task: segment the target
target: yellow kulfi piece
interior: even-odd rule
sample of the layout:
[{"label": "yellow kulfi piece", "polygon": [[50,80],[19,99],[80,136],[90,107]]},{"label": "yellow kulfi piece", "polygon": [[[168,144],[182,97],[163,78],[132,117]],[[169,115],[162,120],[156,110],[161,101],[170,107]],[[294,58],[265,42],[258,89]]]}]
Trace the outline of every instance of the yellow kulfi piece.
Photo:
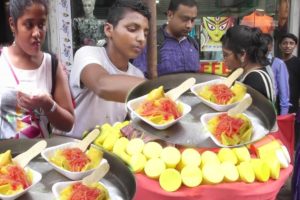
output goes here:
[{"label": "yellow kulfi piece", "polygon": [[277,180],[279,178],[280,172],[280,164],[277,158],[271,157],[268,158],[262,159],[266,162],[270,169],[270,177],[273,179]]},{"label": "yellow kulfi piece", "polygon": [[237,167],[230,161],[225,161],[221,163],[221,168],[224,174],[224,180],[227,182],[234,182],[238,180],[239,179],[239,175]]},{"label": "yellow kulfi piece", "polygon": [[125,151],[123,151],[115,153],[127,164],[130,165],[130,162],[131,156],[126,153]]},{"label": "yellow kulfi piece", "polygon": [[115,144],[119,137],[119,136],[115,134],[110,134],[112,135],[107,136],[104,141],[102,145],[104,149],[109,150],[107,151],[112,151]]},{"label": "yellow kulfi piece", "polygon": [[217,163],[208,163],[204,165],[202,169],[203,182],[206,184],[217,184],[222,182],[224,178],[224,174],[222,170],[221,165]]},{"label": "yellow kulfi piece", "polygon": [[268,181],[270,177],[270,169],[266,162],[260,159],[251,159],[250,162],[254,171],[256,179],[259,181],[264,182]]},{"label": "yellow kulfi piece", "polygon": [[163,148],[162,147],[159,143],[155,142],[149,142],[145,144],[143,149],[143,153],[146,157],[148,159],[155,158],[159,158]]},{"label": "yellow kulfi piece", "polygon": [[202,173],[199,167],[195,165],[186,165],[181,171],[181,176],[183,184],[188,187],[195,187],[201,184],[202,180]]},{"label": "yellow kulfi piece", "polygon": [[95,139],[94,144],[99,145],[97,146],[102,146],[103,143],[107,136],[108,137],[110,134],[112,129],[113,129],[111,125],[107,123],[106,123],[102,125],[100,129],[100,135]]},{"label": "yellow kulfi piece", "polygon": [[148,160],[145,165],[144,170],[145,173],[149,178],[158,179],[162,172],[166,169],[166,165],[165,165],[164,161],[163,161],[159,158],[153,158],[149,160]]},{"label": "yellow kulfi piece", "polygon": [[244,146],[242,147],[237,147],[232,149],[235,154],[237,158],[239,163],[245,161],[250,161],[251,157],[248,149],[246,149],[248,148]]},{"label": "yellow kulfi piece", "polygon": [[171,169],[167,169],[162,172],[159,178],[159,183],[162,189],[168,192],[173,192],[179,189],[182,183],[181,175],[180,174],[177,170],[173,169],[169,168]]},{"label": "yellow kulfi piece", "polygon": [[211,151],[204,151],[201,155],[201,164],[202,168],[205,164],[220,164],[220,162],[218,158],[217,154]]},{"label": "yellow kulfi piece", "polygon": [[135,173],[137,173],[143,171],[144,168],[146,164],[146,160],[147,161],[145,156],[141,153],[137,153],[137,154],[132,155],[130,159],[129,164],[131,168],[131,170]]},{"label": "yellow kulfi piece", "polygon": [[174,147],[168,146],[169,147],[165,147],[162,151],[160,157],[166,164],[167,168],[175,168],[178,163],[179,163],[181,158],[181,154],[179,150],[178,149]]},{"label": "yellow kulfi piece", "polygon": [[227,161],[232,162],[234,165],[237,164],[238,160],[234,152],[229,148],[221,148],[218,153],[218,157],[221,163]]},{"label": "yellow kulfi piece", "polygon": [[138,138],[133,138],[135,139],[131,139],[127,145],[126,150],[126,152],[130,155],[138,154],[142,152],[144,147],[144,141],[142,139]]},{"label": "yellow kulfi piece", "polygon": [[125,137],[120,137],[115,143],[113,149],[113,153],[117,154],[117,155],[122,152],[125,152],[126,150],[127,144],[128,146],[129,140]]},{"label": "yellow kulfi piece", "polygon": [[201,163],[201,158],[200,153],[196,150],[192,148],[189,148],[185,149],[182,153],[181,158],[181,162],[183,166],[191,165],[199,167]]},{"label": "yellow kulfi piece", "polygon": [[241,162],[237,167],[239,173],[240,179],[244,182],[249,183],[253,183],[255,179],[255,174],[251,164],[250,161],[243,161],[245,162]]}]

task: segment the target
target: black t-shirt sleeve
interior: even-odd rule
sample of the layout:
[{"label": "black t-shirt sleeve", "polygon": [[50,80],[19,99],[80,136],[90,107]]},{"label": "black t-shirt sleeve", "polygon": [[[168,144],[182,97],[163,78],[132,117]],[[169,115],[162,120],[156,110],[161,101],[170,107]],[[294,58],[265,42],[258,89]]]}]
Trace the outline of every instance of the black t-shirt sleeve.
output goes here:
[{"label": "black t-shirt sleeve", "polygon": [[267,93],[266,86],[261,76],[258,72],[251,72],[251,73],[247,75],[248,76],[244,79],[243,83],[251,87],[256,90],[262,94],[267,98],[268,98]]}]

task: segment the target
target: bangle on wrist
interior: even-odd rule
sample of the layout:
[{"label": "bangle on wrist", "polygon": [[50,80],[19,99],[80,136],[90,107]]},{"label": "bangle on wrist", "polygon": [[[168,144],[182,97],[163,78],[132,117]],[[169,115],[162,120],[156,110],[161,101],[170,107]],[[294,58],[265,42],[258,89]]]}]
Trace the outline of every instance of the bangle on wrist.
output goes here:
[{"label": "bangle on wrist", "polygon": [[50,112],[54,112],[56,110],[57,106],[56,102],[54,101],[53,100],[53,104],[50,110]]},{"label": "bangle on wrist", "polygon": [[57,105],[55,101],[53,99],[53,104],[50,110],[49,111],[49,112],[53,112],[57,109]]}]

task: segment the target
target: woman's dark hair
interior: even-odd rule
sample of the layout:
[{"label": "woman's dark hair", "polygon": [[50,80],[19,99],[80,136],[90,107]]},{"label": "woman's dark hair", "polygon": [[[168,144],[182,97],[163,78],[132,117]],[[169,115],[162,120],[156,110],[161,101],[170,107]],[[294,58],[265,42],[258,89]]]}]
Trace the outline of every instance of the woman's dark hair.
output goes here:
[{"label": "woman's dark hair", "polygon": [[270,34],[266,33],[263,33],[262,36],[265,41],[267,44],[268,45],[273,43],[273,38]]},{"label": "woman's dark hair", "polygon": [[131,11],[135,11],[146,17],[149,21],[151,17],[151,15],[149,9],[141,0],[117,0],[112,6],[109,10],[107,20],[107,22],[113,25],[114,26],[116,26],[118,23],[123,17],[126,12]]},{"label": "woman's dark hair", "polygon": [[266,55],[268,51],[268,47],[267,44],[262,36],[262,33],[260,29],[256,28],[254,28],[242,25],[236,25],[236,26],[229,28],[225,34],[221,37],[222,46],[232,51],[235,55],[240,54],[244,51],[245,51],[249,60],[254,63],[258,63],[263,66],[267,65],[268,63],[267,59],[265,55]]},{"label": "woman's dark hair", "polygon": [[11,16],[15,24],[19,18],[20,17],[24,14],[25,9],[33,4],[40,4],[44,6],[46,11],[46,14],[48,14],[48,0],[10,0],[9,4],[10,18]]},{"label": "woman's dark hair", "polygon": [[179,6],[180,5],[184,5],[190,7],[192,7],[196,6],[197,8],[197,2],[194,0],[171,0],[169,4],[168,10],[170,11],[174,11],[173,12],[177,10]]},{"label": "woman's dark hair", "polygon": [[290,38],[291,39],[297,44],[298,43],[298,39],[294,34],[290,33],[286,33],[282,35],[279,40],[279,44],[286,38]]}]

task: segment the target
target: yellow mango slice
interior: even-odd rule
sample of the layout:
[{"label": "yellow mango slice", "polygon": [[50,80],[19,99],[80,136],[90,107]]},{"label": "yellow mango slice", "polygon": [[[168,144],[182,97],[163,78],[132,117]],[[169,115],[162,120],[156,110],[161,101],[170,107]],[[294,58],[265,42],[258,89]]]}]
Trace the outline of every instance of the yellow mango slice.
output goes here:
[{"label": "yellow mango slice", "polygon": [[150,94],[149,92],[146,99],[151,101],[154,100],[159,99],[163,97],[164,97],[164,90],[163,86],[159,86],[159,87],[150,91]]},{"label": "yellow mango slice", "polygon": [[143,149],[143,153],[146,157],[148,159],[155,158],[159,158],[163,148],[162,147],[159,143],[155,142],[149,142],[145,144]]},{"label": "yellow mango slice", "polygon": [[208,163],[203,166],[202,171],[203,180],[205,184],[217,184],[222,182],[224,178],[224,174],[222,170],[221,165],[216,163]]},{"label": "yellow mango slice", "polygon": [[179,162],[181,158],[181,156],[180,152],[177,148],[169,146],[167,147],[165,147],[162,151],[160,157],[166,164],[167,168],[175,168],[176,166]]},{"label": "yellow mango slice", "polygon": [[13,189],[11,185],[12,184],[3,184],[5,185],[1,185],[0,188],[0,194],[7,195],[10,193],[12,193]]},{"label": "yellow mango slice", "polygon": [[0,167],[3,166],[7,165],[8,164],[12,163],[12,159],[11,150],[7,150],[7,151],[1,154],[0,155]]},{"label": "yellow mango slice", "polygon": [[173,169],[165,169],[161,174],[159,178],[159,183],[162,189],[163,189],[168,192],[173,192],[179,189],[182,183],[181,176],[179,172],[177,170]]},{"label": "yellow mango slice", "polygon": [[221,168],[224,174],[224,180],[227,182],[234,182],[238,180],[239,179],[239,175],[237,167],[230,161],[226,161],[221,163]]},{"label": "yellow mango slice", "polygon": [[92,146],[86,151],[86,154],[91,161],[91,162],[86,165],[82,170],[83,171],[84,171],[95,168],[96,167],[99,165],[103,157],[103,152],[100,150]]},{"label": "yellow mango slice", "polygon": [[249,162],[247,161],[243,161],[245,162],[241,162],[237,167],[240,177],[240,179],[244,182],[249,183],[253,183],[255,179],[255,174],[251,164],[249,160]]},{"label": "yellow mango slice", "polygon": [[181,176],[183,184],[188,187],[195,187],[201,184],[202,180],[202,173],[199,167],[195,165],[186,165],[181,171]]},{"label": "yellow mango slice", "polygon": [[235,165],[236,163],[237,165],[238,160],[236,156],[233,151],[229,148],[221,148],[218,153],[218,157],[221,162],[221,163],[226,161],[231,162]]},{"label": "yellow mango slice", "polygon": [[145,173],[149,178],[158,179],[161,174],[166,168],[166,166],[164,162],[159,158],[153,158],[149,160],[148,160],[145,165],[144,170]]}]

